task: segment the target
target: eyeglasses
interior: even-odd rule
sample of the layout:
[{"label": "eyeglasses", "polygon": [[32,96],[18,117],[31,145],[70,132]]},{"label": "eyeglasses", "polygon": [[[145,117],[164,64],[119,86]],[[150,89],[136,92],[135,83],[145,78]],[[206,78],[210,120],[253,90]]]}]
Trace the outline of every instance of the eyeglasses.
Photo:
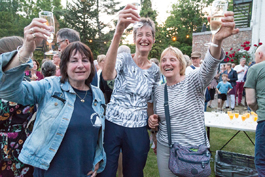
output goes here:
[{"label": "eyeglasses", "polygon": [[60,47],[60,44],[66,40],[67,39],[65,39],[61,41],[56,43],[57,47]]}]

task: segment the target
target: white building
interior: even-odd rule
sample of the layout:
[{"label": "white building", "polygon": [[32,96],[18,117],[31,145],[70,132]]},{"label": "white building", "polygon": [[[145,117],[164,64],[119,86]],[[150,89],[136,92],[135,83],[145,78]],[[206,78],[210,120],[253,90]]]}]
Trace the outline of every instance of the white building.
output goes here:
[{"label": "white building", "polygon": [[265,45],[265,19],[264,21],[265,13],[265,1],[263,0],[253,0],[252,11],[252,15],[250,27],[252,28],[252,39],[251,44],[257,44],[260,42],[264,43]]}]

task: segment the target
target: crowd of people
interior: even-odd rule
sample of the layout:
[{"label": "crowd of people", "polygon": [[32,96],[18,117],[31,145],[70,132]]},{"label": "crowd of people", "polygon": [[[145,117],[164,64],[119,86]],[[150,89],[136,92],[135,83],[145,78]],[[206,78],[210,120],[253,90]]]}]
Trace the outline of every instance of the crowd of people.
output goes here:
[{"label": "crowd of people", "polygon": [[[210,46],[202,62],[200,52],[193,52],[190,58],[182,53],[178,48],[170,46],[163,51],[159,60],[155,58],[149,59],[149,54],[155,41],[155,24],[150,18],[140,18],[133,5],[129,4],[120,12],[113,39],[107,53],[95,57],[89,47],[80,41],[79,33],[73,29],[65,28],[59,30],[56,35],[56,39],[59,53],[54,55],[52,60],[45,59],[41,65],[31,57],[37,46],[50,35],[51,28],[45,25],[46,19],[36,18],[24,29],[24,39],[17,37],[8,37],[0,39],[0,129],[1,161],[0,176],[34,176],[38,177],[83,176],[115,177],[118,169],[118,175],[128,177],[132,176],[142,177],[150,146],[149,129],[154,143],[154,150],[157,155],[159,175],[163,177],[176,176],[168,169],[169,150],[164,105],[164,88],[168,93],[172,140],[184,146],[198,146],[206,142],[208,149],[211,145],[205,135],[204,118],[204,111],[207,106],[211,107],[216,91],[220,101],[219,105],[222,109],[225,100],[229,98],[225,105],[233,110],[235,106],[235,99],[238,94],[238,105],[241,105],[244,82],[244,76],[246,71],[245,60],[241,60],[239,65],[232,69],[232,64],[228,63],[220,67],[220,63],[225,57],[225,53],[221,47],[224,39],[239,32],[235,27],[233,12],[226,12],[222,20],[222,27],[214,36],[213,41],[217,46]],[[130,48],[126,46],[119,46],[124,31],[131,23],[141,22],[144,26],[133,29],[133,39],[135,46],[135,54],[131,53]],[[248,77],[245,85],[247,96],[258,87],[257,94],[262,95],[261,85],[256,86],[253,80],[248,82]],[[247,97],[247,103],[251,109],[256,110],[261,107],[259,99]],[[259,172],[263,175],[265,158],[258,158],[256,165],[260,165]],[[260,78],[254,69],[258,64],[250,68],[248,75],[254,75],[257,82]],[[261,56],[261,62],[264,58],[264,46],[260,46],[256,57]],[[259,143],[257,153],[264,152],[264,143]],[[33,121],[33,129],[28,130],[28,124]],[[263,121],[262,110],[258,121]],[[257,138],[263,138],[262,132]]]}]

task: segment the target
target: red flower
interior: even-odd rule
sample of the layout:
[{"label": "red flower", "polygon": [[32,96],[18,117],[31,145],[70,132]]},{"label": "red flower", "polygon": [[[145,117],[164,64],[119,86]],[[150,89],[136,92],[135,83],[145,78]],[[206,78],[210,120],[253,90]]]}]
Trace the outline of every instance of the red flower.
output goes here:
[{"label": "red flower", "polygon": [[233,57],[231,53],[229,56],[231,59]]},{"label": "red flower", "polygon": [[230,51],[234,49],[232,48],[230,48]]},{"label": "red flower", "polygon": [[258,47],[256,46],[258,45],[254,44],[255,47]]},{"label": "red flower", "polygon": [[244,47],[246,47],[246,45],[241,46]]},{"label": "red flower", "polygon": [[231,58],[231,62],[234,62],[233,58],[232,60]]},{"label": "red flower", "polygon": [[259,44],[260,45],[262,45],[261,41]]},{"label": "red flower", "polygon": [[227,58],[227,62],[229,62],[229,58]]},{"label": "red flower", "polygon": [[228,52],[226,52],[226,55],[228,55]]},{"label": "red flower", "polygon": [[248,46],[249,47],[245,47],[244,50],[249,51],[250,47]]},{"label": "red flower", "polygon": [[226,60],[228,59],[224,59],[224,62],[228,61]]},{"label": "red flower", "polygon": [[245,56],[242,57],[245,58]]},{"label": "red flower", "polygon": [[233,53],[232,56],[235,57],[235,53]]},{"label": "red flower", "polygon": [[250,44],[250,41],[247,41],[243,44]]},{"label": "red flower", "polygon": [[240,51],[240,49],[236,50],[239,51]]}]

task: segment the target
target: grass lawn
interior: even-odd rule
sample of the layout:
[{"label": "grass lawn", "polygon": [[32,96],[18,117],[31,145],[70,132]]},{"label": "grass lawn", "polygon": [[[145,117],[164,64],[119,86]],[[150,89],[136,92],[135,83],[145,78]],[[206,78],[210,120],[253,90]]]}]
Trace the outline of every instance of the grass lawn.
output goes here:
[{"label": "grass lawn", "polygon": [[[237,153],[246,154],[253,156],[254,156],[254,147],[242,130],[233,140],[229,142],[229,144],[222,150],[225,151],[233,152]],[[224,129],[214,128],[210,128],[210,141],[213,160],[214,160],[216,150],[218,150],[238,131],[234,130]],[[154,154],[152,149],[150,149],[148,156],[147,162],[144,171],[144,176],[147,177],[159,177],[159,174],[157,164],[156,155]],[[255,133],[253,132],[246,132],[250,137],[255,144]],[[211,177],[215,177],[214,168],[214,162],[211,162],[212,172]]]}]

